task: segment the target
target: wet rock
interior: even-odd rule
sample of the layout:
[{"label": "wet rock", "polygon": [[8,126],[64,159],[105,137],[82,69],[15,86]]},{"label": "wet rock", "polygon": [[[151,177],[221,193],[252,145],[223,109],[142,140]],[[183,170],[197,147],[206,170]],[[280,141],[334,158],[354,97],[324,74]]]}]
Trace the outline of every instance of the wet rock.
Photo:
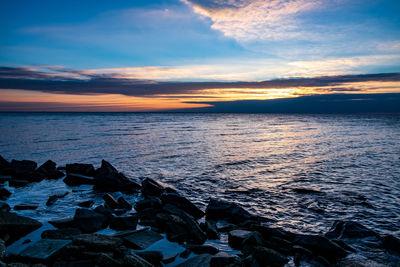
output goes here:
[{"label": "wet rock", "polygon": [[47,179],[58,179],[64,176],[64,173],[56,169],[56,163],[50,160],[48,160],[37,169],[36,171],[41,174]]},{"label": "wet rock", "polygon": [[74,236],[79,235],[82,233],[79,229],[75,228],[62,228],[64,229],[50,230],[46,230],[42,232],[41,237],[44,239],[72,239]]},{"label": "wet rock", "polygon": [[0,202],[0,212],[6,212],[10,211],[10,206],[6,203],[4,202]]},{"label": "wet rock", "polygon": [[8,190],[7,189],[2,187],[1,189],[0,187],[0,200],[7,200],[12,193]]},{"label": "wet rock", "polygon": [[242,230],[232,230],[234,231],[230,231],[228,235],[228,241],[229,245],[233,248],[238,249],[242,248],[243,241],[247,238],[251,236],[253,233],[252,231]]},{"label": "wet rock", "polygon": [[0,155],[0,174],[4,175],[8,175],[11,174],[12,168],[10,163]]},{"label": "wet rock", "polygon": [[138,249],[142,250],[145,249],[154,243],[162,239],[163,237],[159,234],[158,233],[151,230],[142,230],[134,233],[123,238],[125,244],[129,247],[134,249]]},{"label": "wet rock", "polygon": [[8,212],[0,212],[0,238],[9,235],[9,239],[7,241],[7,245],[35,230],[41,227],[42,223],[33,219],[18,215],[14,213]]},{"label": "wet rock", "polygon": [[86,209],[78,208],[75,213],[74,218],[74,225],[82,231],[82,232],[87,233],[92,233],[102,229],[106,227],[107,225],[107,218],[104,214],[98,213],[92,210]]},{"label": "wet rock", "polygon": [[219,238],[219,234],[217,231],[216,223],[213,221],[205,221],[200,224],[200,226],[202,229],[206,234],[208,238],[212,240],[217,239]]},{"label": "wet rock", "polygon": [[77,186],[85,184],[91,185],[95,182],[93,177],[82,175],[83,174],[68,173],[66,177],[66,178],[63,179],[64,183],[70,186]]},{"label": "wet rock", "polygon": [[95,189],[108,192],[117,191],[134,191],[140,189],[140,185],[128,178],[122,173],[118,172],[111,164],[104,160],[103,160],[100,168],[96,170],[95,179]]},{"label": "wet rock", "polygon": [[168,264],[173,262],[176,258],[178,255],[178,253],[174,253],[176,254],[172,254],[165,256],[164,256],[162,261],[164,264]]},{"label": "wet rock", "polygon": [[102,253],[100,253],[96,258],[96,262],[98,266],[103,267],[107,267],[112,266],[114,267],[123,266],[122,261],[119,261],[113,258],[109,255]]},{"label": "wet rock", "polygon": [[206,215],[208,219],[218,219],[216,220],[223,219],[229,221],[233,223],[241,223],[248,220],[253,220],[254,216],[252,215],[240,206],[234,203],[229,202],[215,199],[211,199],[206,209]]},{"label": "wet rock", "polygon": [[138,222],[138,216],[136,215],[128,215],[130,216],[117,217],[113,216],[110,221],[109,227],[112,229],[117,230],[135,230]]},{"label": "wet rock", "polygon": [[93,177],[95,173],[95,170],[92,164],[72,163],[74,164],[67,164],[66,167],[66,173],[69,174],[80,174],[86,176],[91,176]]},{"label": "wet rock", "polygon": [[240,261],[238,257],[227,253],[225,252],[219,252],[211,258],[210,263],[210,267],[220,267],[231,266],[236,264],[240,266],[239,263]]},{"label": "wet rock", "polygon": [[257,261],[260,266],[266,266],[277,267],[284,266],[288,261],[288,259],[284,256],[278,252],[272,249],[267,248],[259,246],[253,248],[252,257]]},{"label": "wet rock", "polygon": [[79,246],[84,246],[87,250],[91,250],[96,252],[101,251],[105,252],[106,251],[113,251],[120,247],[123,243],[121,238],[103,235],[97,234],[81,234],[83,235],[78,235],[73,237],[72,241],[74,245]]},{"label": "wet rock", "polygon": [[323,256],[332,262],[335,262],[337,259],[345,257],[349,253],[338,245],[334,243],[325,237],[316,235],[298,235],[294,238],[293,242],[298,245],[302,246],[310,250],[317,255]]},{"label": "wet rock", "polygon": [[383,247],[389,251],[390,252],[395,253],[399,255],[400,255],[400,239],[397,238],[392,235],[386,235],[382,240]]},{"label": "wet rock", "polygon": [[93,200],[86,200],[88,201],[83,201],[78,203],[78,206],[86,208],[89,208],[93,206],[94,202]]},{"label": "wet rock", "polygon": [[124,209],[115,209],[112,211],[115,215],[120,216],[128,211]]},{"label": "wet rock", "polygon": [[25,203],[21,204],[15,205],[13,209],[16,210],[36,210],[38,208],[38,204],[28,204]]},{"label": "wet rock", "polygon": [[161,209],[162,205],[162,203],[160,199],[155,197],[150,197],[152,198],[140,200],[135,203],[135,210],[138,212],[140,212],[146,209]]},{"label": "wet rock", "polygon": [[37,166],[37,163],[33,161],[27,160],[21,160],[23,161],[16,160],[12,160],[11,162],[12,172],[11,177],[12,175],[12,180],[26,180],[30,182],[38,182],[44,179],[45,177],[41,174],[35,171]]},{"label": "wet rock", "polygon": [[49,221],[49,223],[55,227],[60,229],[67,228],[73,228],[75,227],[74,218],[72,217],[62,217],[60,218],[56,218]]},{"label": "wet rock", "polygon": [[28,185],[29,183],[29,181],[28,180],[16,179],[11,179],[9,182],[9,186],[16,187],[24,187]]},{"label": "wet rock", "polygon": [[204,212],[192,203],[186,198],[180,195],[173,193],[163,193],[161,196],[161,201],[165,204],[170,204],[175,206],[180,209],[181,209],[189,214],[195,218],[200,218],[204,216]]},{"label": "wet rock", "polygon": [[69,193],[70,192],[66,192],[62,193],[56,194],[50,196],[47,201],[46,204],[46,206],[50,206],[54,204],[57,200],[57,199],[62,198],[68,195]]},{"label": "wet rock", "polygon": [[337,239],[356,238],[374,237],[378,237],[377,233],[371,230],[356,222],[348,221],[335,221],[335,222],[329,232],[325,234],[326,237],[331,239],[333,238]]},{"label": "wet rock", "polygon": [[209,254],[203,254],[196,256],[180,264],[176,265],[176,267],[191,267],[195,266],[202,267],[210,266],[211,259],[213,256]]},{"label": "wet rock", "polygon": [[106,205],[112,209],[121,209],[122,207],[112,195],[108,193],[107,193],[103,195],[103,200],[105,201]]},{"label": "wet rock", "polygon": [[376,261],[366,258],[358,254],[353,254],[349,255],[345,258],[338,261],[335,266],[340,267],[383,267],[388,266],[376,262]]},{"label": "wet rock", "polygon": [[219,252],[219,250],[218,248],[211,245],[199,245],[189,244],[185,246],[187,247],[186,248],[193,252],[193,253],[198,254],[210,254],[214,255]]},{"label": "wet rock", "polygon": [[283,230],[284,229],[274,228],[266,225],[258,224],[254,224],[250,226],[250,228],[251,230],[259,232],[263,237],[266,240],[270,239],[272,237],[277,237],[285,240],[292,241],[295,237],[296,235],[290,232]]},{"label": "wet rock", "polygon": [[133,206],[132,205],[130,202],[123,197],[122,196],[118,198],[117,201],[120,206],[121,207],[126,210],[131,210]]},{"label": "wet rock", "polygon": [[163,185],[159,182],[150,178],[145,178],[142,182],[142,186],[141,191],[143,195],[148,197],[151,196],[160,197],[164,190],[165,189]]},{"label": "wet rock", "polygon": [[26,261],[30,263],[37,262],[48,263],[57,256],[58,253],[65,247],[70,244],[72,244],[70,240],[46,239],[42,239],[37,242],[31,245],[19,253],[17,256],[20,259]]},{"label": "wet rock", "polygon": [[163,259],[163,254],[159,251],[137,251],[136,254],[148,262],[154,265],[155,266],[161,266],[161,262]]},{"label": "wet rock", "polygon": [[128,266],[143,267],[152,267],[153,265],[134,253],[130,253],[130,254],[124,256],[123,261],[124,266]]},{"label": "wet rock", "polygon": [[0,240],[0,260],[4,260],[6,249],[5,241],[1,239]]},{"label": "wet rock", "polygon": [[4,183],[9,181],[13,178],[9,175],[1,175],[0,173],[0,184],[4,184]]},{"label": "wet rock", "polygon": [[29,160],[12,160],[10,166],[15,170],[19,170],[28,172],[35,171],[36,167],[37,167],[37,163],[33,161]]}]

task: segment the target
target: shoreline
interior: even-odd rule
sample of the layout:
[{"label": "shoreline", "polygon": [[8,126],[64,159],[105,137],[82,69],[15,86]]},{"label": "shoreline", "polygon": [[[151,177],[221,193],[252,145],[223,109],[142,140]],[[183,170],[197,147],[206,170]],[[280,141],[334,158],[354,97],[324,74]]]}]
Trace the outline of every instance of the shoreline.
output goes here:
[{"label": "shoreline", "polygon": [[[251,266],[303,266],[307,264],[329,266],[348,266],[352,264],[356,266],[367,266],[374,265],[393,266],[400,265],[400,240],[390,235],[382,236],[356,222],[348,221],[337,221],[325,235],[306,234],[297,234],[275,227],[273,223],[264,218],[253,215],[237,204],[217,199],[210,200],[204,212],[170,186],[150,178],[145,178],[141,182],[132,180],[121,173],[109,163],[103,160],[100,168],[96,169],[90,164],[68,164],[64,167],[57,167],[56,163],[49,161],[38,167],[36,162],[26,160],[9,162],[0,156],[0,175],[2,184],[22,188],[26,185],[48,179],[63,180],[71,189],[65,194],[56,194],[43,197],[44,202],[50,206],[66,197],[75,194],[79,187],[83,185],[93,186],[93,191],[102,196],[104,203],[95,207],[94,202],[89,199],[75,207],[74,217],[55,218],[45,223],[17,214],[21,210],[36,210],[37,206],[26,203],[11,207],[6,203],[12,192],[2,185],[1,188],[0,249],[0,260],[8,264],[18,262],[29,264],[38,263],[54,266],[70,266],[74,264],[84,266],[176,266]],[[26,243],[21,251],[10,253],[9,248],[23,243],[35,231],[41,238]],[[115,197],[118,192],[137,196],[137,201],[133,204],[122,195]],[[218,242],[231,248],[231,252],[221,251],[217,246],[209,245],[213,242]],[[174,245],[179,252],[170,252]],[[159,250],[147,250],[154,248]]]}]

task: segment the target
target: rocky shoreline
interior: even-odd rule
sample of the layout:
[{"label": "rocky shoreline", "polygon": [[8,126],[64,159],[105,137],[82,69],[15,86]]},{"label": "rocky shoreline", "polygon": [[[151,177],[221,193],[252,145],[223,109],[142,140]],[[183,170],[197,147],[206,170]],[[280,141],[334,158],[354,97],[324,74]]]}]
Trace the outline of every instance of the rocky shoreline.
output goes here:
[{"label": "rocky shoreline", "polygon": [[[138,181],[128,178],[109,163],[103,160],[100,168],[96,169],[90,164],[75,163],[60,167],[50,160],[38,167],[36,162],[28,160],[14,160],[10,162],[0,156],[0,239],[0,266],[184,266],[365,266],[400,266],[400,239],[390,235],[384,236],[353,221],[337,221],[327,233],[319,235],[309,235],[293,233],[276,227],[266,219],[252,214],[237,204],[217,199],[210,199],[204,211],[191,202],[176,189],[159,181],[148,178]],[[13,192],[6,187],[24,187],[30,184],[39,182],[46,179],[63,179],[64,183],[70,187],[72,191],[46,196],[45,203],[49,207],[69,194],[74,194],[74,188],[84,185],[93,186],[93,190],[102,194],[104,204],[94,207],[94,201],[90,199],[78,203],[74,215],[70,217],[54,218],[46,222],[55,227],[40,232],[41,238],[36,241],[24,240],[28,245],[23,250],[16,252],[7,250],[11,245],[34,231],[40,231],[44,222],[20,215],[15,211],[34,210],[39,206],[23,202],[11,208],[6,202]],[[115,192],[138,195],[138,200],[133,203],[122,196],[116,197]],[[229,252],[221,250],[210,242],[226,242],[231,248]],[[98,233],[105,229],[113,230],[112,234]],[[167,246],[177,246],[178,250],[171,252]],[[168,242],[166,247],[156,245],[161,242]]]}]

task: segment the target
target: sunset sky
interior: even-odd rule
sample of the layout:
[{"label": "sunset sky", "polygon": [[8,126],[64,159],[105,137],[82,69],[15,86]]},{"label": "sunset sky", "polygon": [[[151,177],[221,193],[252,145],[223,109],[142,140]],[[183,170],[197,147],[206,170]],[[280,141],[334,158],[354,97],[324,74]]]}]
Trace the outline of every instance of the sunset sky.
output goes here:
[{"label": "sunset sky", "polygon": [[47,0],[0,0],[0,111],[153,111],[187,108],[210,107],[215,102],[242,100],[259,100],[328,94],[348,94],[400,93],[400,2],[396,0],[172,0],[155,1],[143,0],[87,0],[83,1]]}]

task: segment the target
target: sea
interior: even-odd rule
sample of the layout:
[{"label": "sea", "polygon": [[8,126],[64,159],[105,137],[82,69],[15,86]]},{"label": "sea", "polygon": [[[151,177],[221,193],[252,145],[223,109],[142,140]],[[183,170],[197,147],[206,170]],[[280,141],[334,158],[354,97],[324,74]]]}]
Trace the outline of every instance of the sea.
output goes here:
[{"label": "sea", "polygon": [[[62,166],[68,163],[90,163],[99,168],[102,159],[107,160],[127,176],[138,181],[146,177],[154,178],[173,186],[182,194],[204,210],[210,198],[216,198],[238,203],[249,211],[263,217],[273,225],[290,231],[304,233],[323,233],[329,230],[335,220],[349,220],[356,221],[382,234],[392,234],[400,238],[400,115],[352,115],[222,114],[180,113],[0,113],[0,155],[7,159],[31,159],[41,164],[50,159]],[[42,221],[73,214],[79,201],[94,199],[98,205],[102,203],[101,196],[86,186],[71,189],[59,179],[33,183],[26,187],[9,189],[13,192],[8,202],[11,206],[22,203],[36,203],[40,205],[37,210],[19,212]],[[45,206],[49,194],[71,190],[73,192],[50,207]],[[134,202],[138,195],[131,195],[130,200]]]}]

